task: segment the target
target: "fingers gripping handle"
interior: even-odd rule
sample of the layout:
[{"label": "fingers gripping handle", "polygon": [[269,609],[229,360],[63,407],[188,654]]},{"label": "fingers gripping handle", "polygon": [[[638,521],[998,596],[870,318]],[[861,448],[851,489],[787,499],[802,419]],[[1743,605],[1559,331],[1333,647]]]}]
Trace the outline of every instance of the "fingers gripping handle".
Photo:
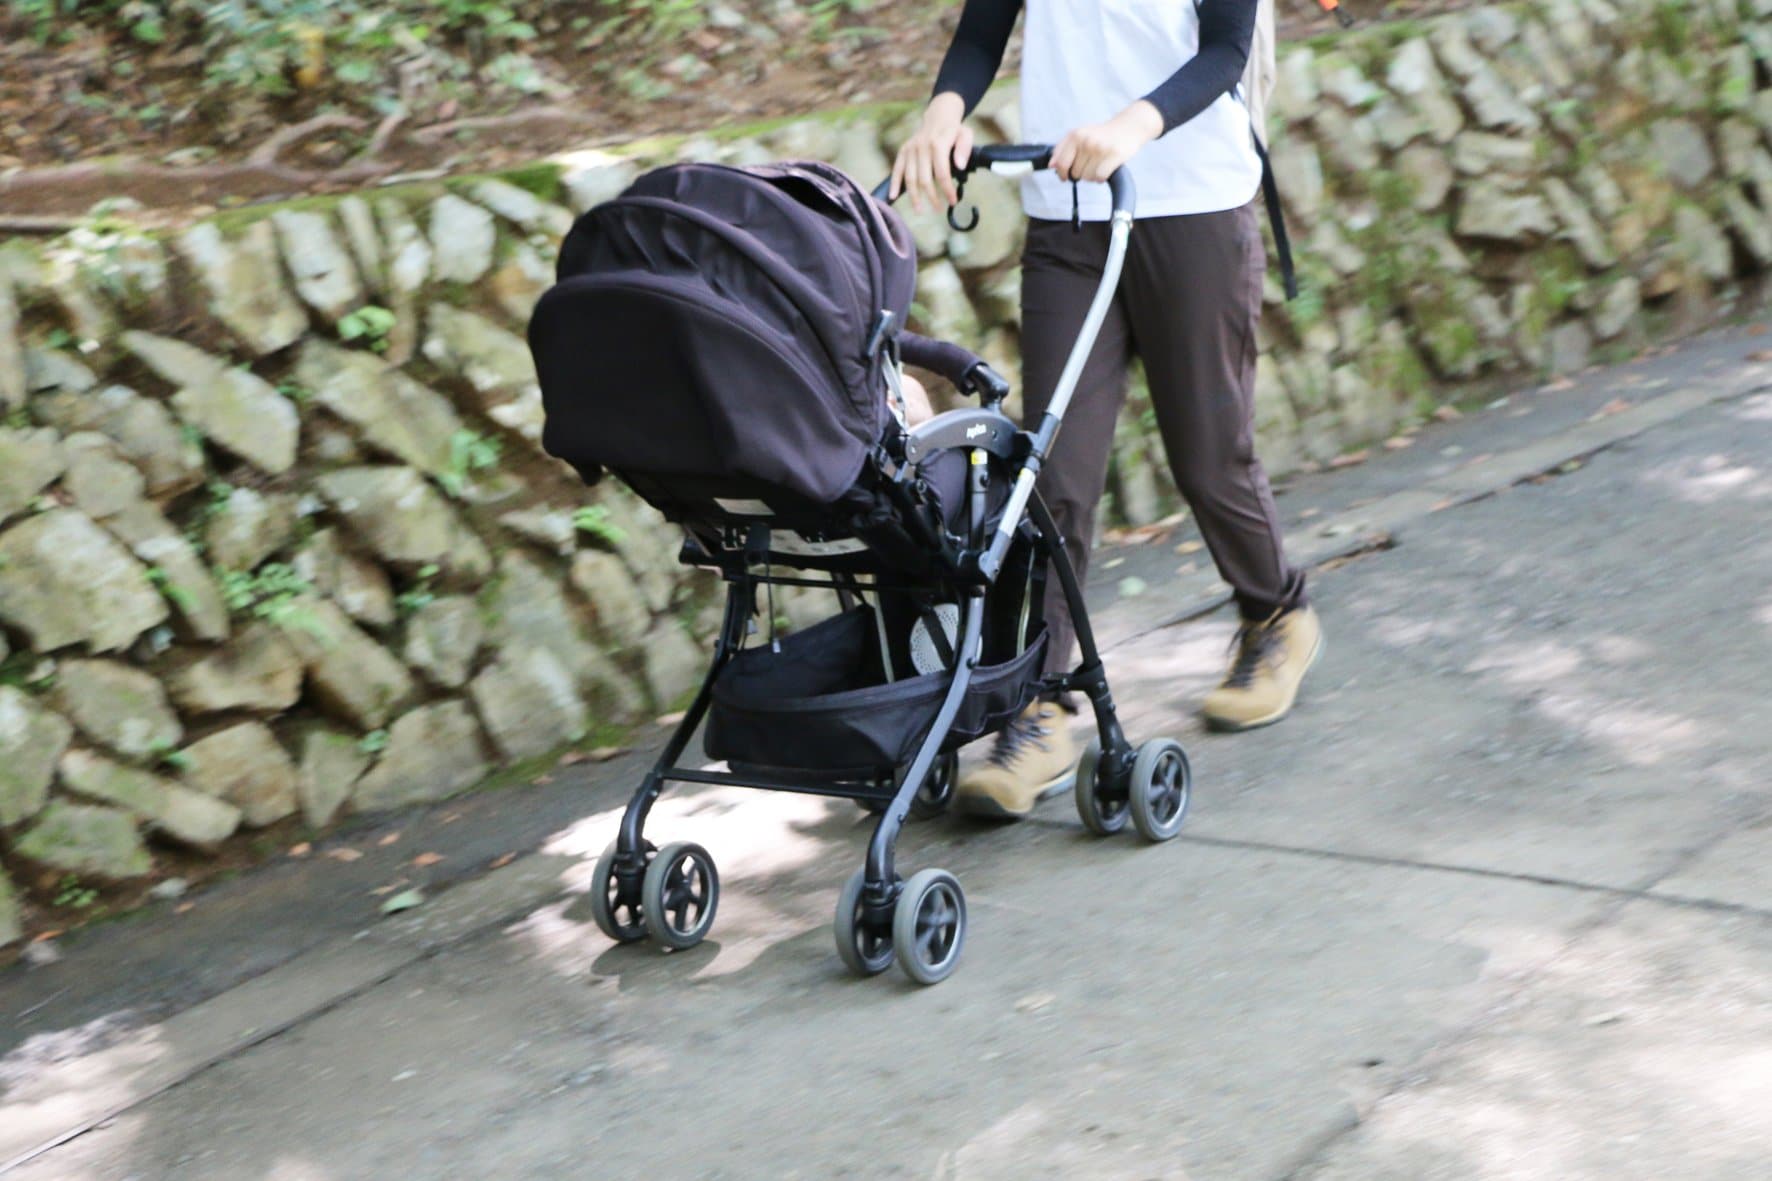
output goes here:
[{"label": "fingers gripping handle", "polygon": [[[966,165],[955,170],[956,177],[962,179],[983,167],[1006,177],[1049,168],[1053,146],[1037,144],[995,144],[975,147]],[[1108,177],[1113,213],[1131,216],[1135,213],[1136,188],[1129,172],[1123,165]],[[875,187],[872,194],[878,200],[891,202],[891,180],[889,176]]]}]

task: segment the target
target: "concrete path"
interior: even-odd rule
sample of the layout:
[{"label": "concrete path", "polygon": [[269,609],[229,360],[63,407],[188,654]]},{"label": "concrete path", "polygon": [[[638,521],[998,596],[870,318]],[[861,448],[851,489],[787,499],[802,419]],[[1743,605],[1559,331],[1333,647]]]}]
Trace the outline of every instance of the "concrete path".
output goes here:
[{"label": "concrete path", "polygon": [[[1220,667],[1231,621],[1195,615],[1215,601],[1209,573],[1177,574],[1185,534],[1103,556],[1096,586],[1117,694],[1135,737],[1172,733],[1190,745],[1197,806],[1184,838],[1163,847],[1087,837],[1063,799],[1015,828],[940,820],[913,828],[901,846],[904,866],[943,865],[965,884],[974,921],[960,972],[936,989],[846,978],[831,947],[830,908],[869,831],[848,803],[710,790],[667,797],[651,827],[659,839],[700,839],[718,859],[726,887],[711,942],[684,954],[611,946],[591,925],[581,893],[640,760],[564,768],[535,789],[485,794],[340,836],[359,861],[290,863],[209,893],[187,915],[159,914],[67,941],[61,962],[0,975],[0,1171],[22,1179],[689,1178],[1691,1179],[1767,1177],[1772,1150],[1772,380],[1766,338],[1737,331],[1555,391],[1522,394],[1362,467],[1299,481],[1282,499],[1298,551],[1329,564],[1313,577],[1330,644],[1296,717],[1256,736],[1206,736],[1189,713]],[[374,888],[422,878],[432,900],[408,915],[376,922]],[[441,868],[413,869],[418,850],[437,851]]]}]

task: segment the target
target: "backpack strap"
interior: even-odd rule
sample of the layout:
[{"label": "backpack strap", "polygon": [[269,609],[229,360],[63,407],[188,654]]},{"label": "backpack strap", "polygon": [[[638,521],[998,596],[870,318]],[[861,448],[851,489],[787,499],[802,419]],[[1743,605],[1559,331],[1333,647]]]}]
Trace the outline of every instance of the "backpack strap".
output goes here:
[{"label": "backpack strap", "polygon": [[1277,182],[1268,152],[1260,137],[1252,128],[1252,141],[1262,165],[1262,187],[1265,205],[1272,229],[1284,291],[1288,300],[1296,299],[1299,293],[1294,262]]}]

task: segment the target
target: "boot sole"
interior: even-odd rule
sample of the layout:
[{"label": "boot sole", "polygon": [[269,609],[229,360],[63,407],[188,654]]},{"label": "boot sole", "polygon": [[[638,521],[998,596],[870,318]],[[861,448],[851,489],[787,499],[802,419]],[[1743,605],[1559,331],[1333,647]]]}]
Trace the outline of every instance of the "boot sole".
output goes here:
[{"label": "boot sole", "polygon": [[[1296,702],[1298,690],[1296,687],[1291,699],[1275,712],[1260,718],[1244,721],[1219,718],[1209,714],[1202,715],[1207,728],[1212,731],[1222,733],[1240,733],[1263,728],[1277,723],[1290,714]],[[1320,633],[1299,680],[1299,688],[1302,687],[1303,680],[1320,658],[1326,643],[1325,637]]]},{"label": "boot sole", "polygon": [[1028,818],[1040,803],[1074,787],[1076,771],[1074,767],[1041,787],[1025,811],[1014,811],[992,797],[981,795],[967,795],[956,792],[952,807],[957,812],[974,818],[1001,820],[1019,820]]}]

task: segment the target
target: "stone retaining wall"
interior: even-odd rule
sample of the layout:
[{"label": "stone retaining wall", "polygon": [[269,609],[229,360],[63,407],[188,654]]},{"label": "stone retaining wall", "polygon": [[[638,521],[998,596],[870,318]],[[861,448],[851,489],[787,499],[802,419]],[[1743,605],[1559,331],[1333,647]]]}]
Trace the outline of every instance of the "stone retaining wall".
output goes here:
[{"label": "stone retaining wall", "polygon": [[[44,248],[16,240],[0,247],[0,944],[17,937],[20,895],[45,908],[76,908],[90,882],[149,883],[178,856],[217,850],[249,829],[323,829],[340,815],[434,799],[678,704],[700,673],[717,589],[675,567],[673,538],[654,512],[612,486],[588,492],[538,450],[539,400],[521,329],[573,212],[616,192],[644,165],[672,158],[828,158],[872,184],[916,114],[875,108],[732,136],[635,145],[497,178],[464,179],[233,213],[164,237],[143,233],[114,211]],[[1325,460],[1385,436],[1477,381],[1572,370],[1717,315],[1772,259],[1772,0],[1563,0],[1462,14],[1286,48],[1274,108],[1274,152],[1292,217],[1306,295],[1287,305],[1271,289],[1258,395],[1260,446],[1275,472]],[[1009,184],[978,177],[979,232],[955,236],[936,214],[912,219],[924,261],[915,318],[923,330],[975,344],[1007,373],[1016,373],[1019,210]],[[1134,524],[1170,511],[1148,412],[1135,391],[1117,448],[1110,512]],[[978,122],[992,136],[1016,138],[1012,84],[993,92]],[[817,606],[788,596],[790,617]]]}]

